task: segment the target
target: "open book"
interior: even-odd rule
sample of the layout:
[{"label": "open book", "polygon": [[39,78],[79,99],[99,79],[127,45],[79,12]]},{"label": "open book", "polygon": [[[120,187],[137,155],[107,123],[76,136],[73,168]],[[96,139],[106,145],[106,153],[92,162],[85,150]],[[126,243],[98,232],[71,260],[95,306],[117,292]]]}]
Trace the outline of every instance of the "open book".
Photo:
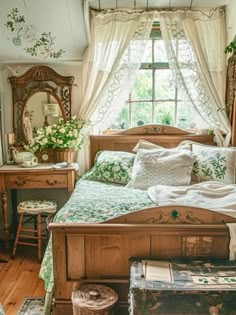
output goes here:
[{"label": "open book", "polygon": [[173,283],[173,280],[172,267],[170,262],[162,261],[146,260],[142,260],[142,264],[144,279],[148,281],[160,281],[164,282]]}]

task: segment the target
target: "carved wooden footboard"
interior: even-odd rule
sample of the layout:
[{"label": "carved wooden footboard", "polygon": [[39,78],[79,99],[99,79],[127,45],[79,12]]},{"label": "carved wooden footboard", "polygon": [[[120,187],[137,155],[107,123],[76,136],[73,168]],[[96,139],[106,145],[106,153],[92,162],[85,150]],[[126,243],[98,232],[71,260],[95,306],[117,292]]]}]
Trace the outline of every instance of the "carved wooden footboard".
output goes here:
[{"label": "carved wooden footboard", "polygon": [[191,259],[198,258],[209,259],[207,258],[227,259],[229,254],[229,246],[230,236],[226,222],[236,222],[236,219],[206,209],[177,206],[173,207],[155,207],[134,212],[100,224],[65,224],[53,223],[49,225],[53,238],[54,276],[55,294],[54,314],[72,314],[71,295],[73,288],[84,282],[105,283],[115,289],[119,295],[118,314],[127,314],[128,300],[129,258],[133,256],[154,259],[187,258]]}]

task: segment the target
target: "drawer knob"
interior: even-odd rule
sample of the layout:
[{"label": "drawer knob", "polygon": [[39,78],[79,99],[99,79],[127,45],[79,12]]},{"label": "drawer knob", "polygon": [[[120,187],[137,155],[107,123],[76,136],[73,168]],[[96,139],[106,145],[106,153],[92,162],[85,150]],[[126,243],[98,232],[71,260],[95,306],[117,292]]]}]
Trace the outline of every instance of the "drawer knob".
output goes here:
[{"label": "drawer knob", "polygon": [[47,182],[46,180],[47,184],[51,186],[57,183],[57,181],[55,180],[47,180]]},{"label": "drawer knob", "polygon": [[15,180],[15,184],[19,186],[21,186],[25,184],[26,182],[21,180],[17,180],[16,182]]}]

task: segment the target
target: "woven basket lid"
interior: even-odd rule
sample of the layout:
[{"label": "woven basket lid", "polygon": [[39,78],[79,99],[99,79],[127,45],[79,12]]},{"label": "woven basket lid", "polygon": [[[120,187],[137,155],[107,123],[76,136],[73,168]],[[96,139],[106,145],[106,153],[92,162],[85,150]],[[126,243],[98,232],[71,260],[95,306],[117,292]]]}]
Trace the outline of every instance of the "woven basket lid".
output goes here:
[{"label": "woven basket lid", "polygon": [[108,287],[103,285],[93,284],[85,284],[87,285],[83,285],[77,290],[73,291],[72,298],[72,302],[74,306],[78,306],[82,309],[91,310],[104,310],[110,308],[118,299],[118,297],[115,291]]}]

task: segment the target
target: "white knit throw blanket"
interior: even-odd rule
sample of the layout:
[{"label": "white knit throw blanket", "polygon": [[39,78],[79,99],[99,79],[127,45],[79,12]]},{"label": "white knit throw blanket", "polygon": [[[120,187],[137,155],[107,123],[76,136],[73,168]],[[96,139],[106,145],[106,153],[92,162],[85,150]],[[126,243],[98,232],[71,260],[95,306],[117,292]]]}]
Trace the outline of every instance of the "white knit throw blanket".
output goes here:
[{"label": "white knit throw blanket", "polygon": [[[196,206],[208,209],[222,213],[236,218],[236,184],[226,185],[224,183],[216,181],[209,181],[196,184],[189,186],[177,186],[179,187],[161,185],[153,186],[148,189],[148,195],[153,202],[160,206],[173,205],[179,205]],[[227,223],[229,230],[231,239],[229,248],[230,250],[230,260],[236,260],[236,223]]]},{"label": "white knit throw blanket", "polygon": [[222,213],[236,218],[236,184],[227,185],[221,182],[213,181],[209,181],[187,186],[174,186],[158,185],[148,188],[148,195],[153,202],[160,206],[173,205],[183,205],[194,206],[198,205],[199,207],[217,211]]}]

